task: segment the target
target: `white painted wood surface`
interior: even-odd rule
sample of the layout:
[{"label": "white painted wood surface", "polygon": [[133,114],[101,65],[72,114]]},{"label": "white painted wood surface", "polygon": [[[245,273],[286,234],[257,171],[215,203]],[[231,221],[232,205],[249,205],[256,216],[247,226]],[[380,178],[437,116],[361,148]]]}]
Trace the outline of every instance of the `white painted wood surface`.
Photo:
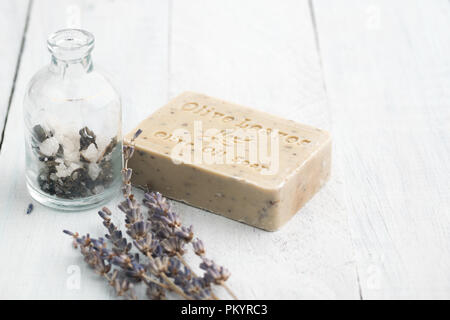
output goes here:
[{"label": "white painted wood surface", "polygon": [[28,0],[21,0],[19,1],[4,1],[0,2],[0,33],[0,73],[0,132],[3,131],[5,120],[11,97],[11,92],[13,91],[17,66],[19,61],[20,52],[27,14],[28,4]]},{"label": "white painted wood surface", "polygon": [[[328,184],[281,231],[269,233],[173,201],[185,224],[193,224],[197,233],[205,242],[210,255],[233,272],[229,283],[240,298],[303,299],[450,298],[450,191],[450,93],[450,3],[444,0],[390,1],[360,0],[333,1],[319,0],[209,1],[205,0],[141,1],[33,1],[26,38],[0,156],[2,171],[0,182],[0,250],[2,254],[0,269],[0,298],[110,299],[115,297],[102,280],[84,265],[78,253],[70,248],[70,240],[60,231],[65,228],[98,236],[105,234],[94,210],[77,213],[62,213],[36,204],[32,215],[24,214],[30,199],[26,192],[23,174],[22,98],[26,84],[32,75],[50,60],[44,44],[48,33],[67,26],[82,27],[92,31],[97,38],[93,61],[112,73],[123,95],[125,132],[135,126],[139,120],[182,91],[194,90],[250,106],[294,120],[330,130],[334,137],[333,174]],[[16,67],[7,61],[17,62],[27,13],[27,2],[2,1],[0,14],[8,24],[8,33],[1,29],[0,115],[6,112]],[[72,287],[78,276],[81,287]],[[115,213],[116,221],[122,221],[120,213]]]},{"label": "white painted wood surface", "polygon": [[446,1],[356,1],[347,1],[345,7],[333,1],[314,1],[318,32],[326,86],[332,114],[338,166],[343,176],[341,198],[346,207],[355,247],[356,258],[362,293],[364,298],[449,298],[450,294],[450,149],[450,28],[450,3]]}]

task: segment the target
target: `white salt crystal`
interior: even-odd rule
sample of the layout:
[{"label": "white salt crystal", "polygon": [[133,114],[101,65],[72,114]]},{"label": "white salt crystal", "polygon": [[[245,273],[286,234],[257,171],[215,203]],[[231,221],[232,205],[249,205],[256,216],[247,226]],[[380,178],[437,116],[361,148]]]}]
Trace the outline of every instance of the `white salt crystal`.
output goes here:
[{"label": "white salt crystal", "polygon": [[46,156],[52,156],[56,154],[59,148],[59,144],[58,140],[54,137],[50,137],[42,142],[39,147],[40,152]]},{"label": "white salt crystal", "polygon": [[80,147],[79,136],[77,132],[71,131],[64,131],[66,132],[56,134],[56,137],[61,145],[63,146],[65,160],[74,162],[79,161],[79,149]]},{"label": "white salt crystal", "polygon": [[67,167],[64,163],[60,163],[56,168],[57,169],[56,176],[60,178],[70,176],[74,170],[75,170],[81,167],[79,165],[75,163],[70,163]]},{"label": "white salt crystal", "polygon": [[99,175],[99,174],[101,170],[100,166],[97,163],[93,162],[95,163],[90,163],[88,169],[88,173],[92,180],[96,180]]},{"label": "white salt crystal", "polygon": [[67,161],[74,162],[79,161],[80,157],[80,154],[77,150],[76,152],[64,151],[64,159]]},{"label": "white salt crystal", "polygon": [[100,185],[98,185],[94,187],[93,192],[94,194],[98,194],[103,192],[105,190],[104,186]]},{"label": "white salt crystal", "polygon": [[96,159],[97,161],[99,155],[97,154],[99,153],[97,149],[93,143],[91,143],[85,151],[84,149],[81,153],[85,159],[89,160],[91,162],[96,162]]},{"label": "white salt crystal", "polygon": [[97,137],[96,141],[98,148],[100,156],[104,151],[111,141],[111,138],[108,138],[104,136],[100,136],[102,137]]},{"label": "white salt crystal", "polygon": [[109,161],[111,158],[111,149],[110,151],[105,157],[104,154],[107,148],[111,143],[113,139],[114,138],[103,136],[97,138],[97,143],[99,154],[98,152],[99,158],[98,156],[97,162],[101,158],[107,161]]},{"label": "white salt crystal", "polygon": [[54,133],[58,133],[62,131],[64,127],[63,126],[61,123],[61,120],[54,116],[48,116],[50,117],[46,118],[45,123],[43,123],[43,127],[48,130],[52,131]]},{"label": "white salt crystal", "polygon": [[75,163],[70,163],[69,168],[68,166],[68,170],[70,170],[70,174],[75,170],[80,168],[81,166],[79,164]]},{"label": "white salt crystal", "polygon": [[57,166],[56,167],[57,173],[56,171],[56,176],[59,177],[64,177],[68,176],[67,169],[67,168],[64,163],[62,163]]}]

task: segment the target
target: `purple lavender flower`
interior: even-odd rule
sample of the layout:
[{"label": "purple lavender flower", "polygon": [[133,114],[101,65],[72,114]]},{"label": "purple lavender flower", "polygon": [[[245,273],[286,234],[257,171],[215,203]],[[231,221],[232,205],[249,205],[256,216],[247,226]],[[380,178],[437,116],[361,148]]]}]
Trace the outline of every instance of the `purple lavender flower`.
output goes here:
[{"label": "purple lavender flower", "polygon": [[122,255],[118,255],[114,256],[111,262],[112,262],[112,264],[119,266],[124,269],[130,269],[132,266],[132,260],[129,255],[123,254]]},{"label": "purple lavender flower", "polygon": [[132,141],[136,139],[137,137],[138,139],[138,137],[143,131],[140,129],[138,129],[133,136]]},{"label": "purple lavender flower", "polygon": [[138,240],[145,237],[150,231],[151,229],[151,225],[149,222],[145,221],[138,221],[133,224],[128,228],[127,233],[132,239]]},{"label": "purple lavender flower", "polygon": [[214,283],[220,285],[228,279],[230,275],[229,271],[225,268],[221,266],[219,266],[213,261],[206,258],[203,258],[203,262],[200,264],[200,268],[206,271],[205,274],[204,279],[210,283]]},{"label": "purple lavender flower", "polygon": [[192,225],[188,227],[183,226],[175,231],[175,235],[181,239],[183,239],[186,243],[191,242],[194,236],[193,230],[193,226]]},{"label": "purple lavender flower", "polygon": [[123,148],[123,155],[126,160],[130,159],[133,156],[134,152],[134,146],[130,146],[124,145]]},{"label": "purple lavender flower", "polygon": [[205,250],[203,242],[199,239],[197,239],[192,243],[194,250],[195,254],[201,257],[203,257],[205,253]]},{"label": "purple lavender flower", "polygon": [[126,168],[122,169],[122,177],[123,181],[130,181],[131,179],[132,174],[132,170],[131,168],[125,169]]},{"label": "purple lavender flower", "polygon": [[149,265],[148,263],[149,268],[153,274],[157,274],[166,273],[168,270],[169,262],[169,258],[166,256],[162,257],[158,257],[151,260],[150,259]]},{"label": "purple lavender flower", "polygon": [[175,237],[170,237],[172,238],[165,239],[160,243],[162,247],[169,256],[173,256],[178,254],[183,255],[185,251],[184,248],[184,242],[182,239]]},{"label": "purple lavender flower", "polygon": [[179,259],[172,257],[169,261],[167,273],[166,274],[171,277],[174,278],[175,278],[179,275],[182,268],[182,264]]},{"label": "purple lavender flower", "polygon": [[180,269],[175,277],[175,284],[176,284],[181,287],[184,287],[188,285],[192,278],[192,271],[186,267],[185,267],[181,269]]},{"label": "purple lavender flower", "polygon": [[149,283],[147,289],[146,293],[149,298],[153,300],[162,300],[166,299],[165,290],[160,286],[154,283]]},{"label": "purple lavender flower", "polygon": [[120,277],[113,281],[113,286],[118,296],[124,296],[130,299],[131,299],[135,300],[136,298],[133,292],[133,284],[128,280],[124,277]]},{"label": "purple lavender flower", "polygon": [[[118,295],[131,299],[135,299],[132,283],[143,282],[147,287],[146,295],[152,299],[165,299],[167,290],[176,293],[185,299],[217,299],[212,290],[212,284],[221,285],[235,298],[235,296],[224,283],[230,275],[228,270],[205,258],[205,249],[202,241],[198,239],[194,240],[193,226],[183,226],[179,217],[172,209],[167,199],[157,192],[145,192],[143,203],[148,209],[148,214],[145,218],[141,210],[141,204],[133,197],[131,185],[132,170],[127,167],[128,160],[132,157],[135,149],[133,144],[123,146],[123,153],[125,166],[122,172],[123,185],[122,189],[124,200],[117,206],[125,215],[126,234],[134,240],[130,243],[119,228],[115,226],[111,219],[112,215],[111,211],[105,207],[98,212],[108,232],[105,238],[92,239],[89,234],[80,237],[78,233],[63,230],[73,238],[75,247],[79,246],[82,254],[87,264],[93,267],[95,271],[107,279]],[[191,242],[194,253],[202,258],[200,267],[204,272],[203,276],[197,276],[183,257],[186,251],[186,244]],[[139,129],[132,138],[132,142],[143,132]],[[147,264],[140,263],[140,254],[146,258]],[[131,253],[133,245],[140,253]],[[108,243],[113,246],[108,249]]]},{"label": "purple lavender flower", "polygon": [[167,200],[167,199],[162,196],[159,192],[152,192],[148,193],[144,193],[144,205],[153,210],[153,213],[157,213],[160,215],[164,215],[168,212],[170,211],[170,205]]},{"label": "purple lavender flower", "polygon": [[146,235],[138,240],[135,240],[133,243],[137,249],[141,252],[146,255],[153,255],[157,250],[159,246],[159,245],[158,241],[154,239],[152,234],[151,233],[147,233]]}]

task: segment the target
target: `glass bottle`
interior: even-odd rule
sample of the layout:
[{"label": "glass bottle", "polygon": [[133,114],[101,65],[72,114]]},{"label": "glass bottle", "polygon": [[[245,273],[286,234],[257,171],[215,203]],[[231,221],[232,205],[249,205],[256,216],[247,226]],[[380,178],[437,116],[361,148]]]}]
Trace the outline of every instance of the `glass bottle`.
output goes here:
[{"label": "glass bottle", "polygon": [[119,189],[122,164],[121,109],[121,99],[109,80],[92,65],[91,52],[94,47],[94,36],[87,31],[76,29],[65,29],[52,34],[48,39],[47,44],[51,55],[51,63],[36,73],[28,85],[24,100],[24,110],[26,154],[26,178],[28,190],[34,199],[47,206],[68,210],[78,210],[95,206],[112,196]]}]

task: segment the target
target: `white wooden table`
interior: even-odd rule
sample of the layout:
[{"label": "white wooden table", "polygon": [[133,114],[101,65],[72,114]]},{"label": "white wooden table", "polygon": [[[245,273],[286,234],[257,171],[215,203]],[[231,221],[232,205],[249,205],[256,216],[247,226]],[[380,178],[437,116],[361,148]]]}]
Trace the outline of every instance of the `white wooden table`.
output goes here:
[{"label": "white wooden table", "polygon": [[[130,130],[144,117],[184,90],[198,91],[331,131],[334,139],[333,171],[331,180],[281,231],[269,233],[175,202],[184,222],[193,225],[213,258],[232,272],[229,284],[240,298],[304,299],[450,298],[450,2],[446,0],[245,0],[97,1],[1,0],[0,6],[0,127],[3,131],[0,158],[0,298],[108,299],[115,297],[104,281],[88,269],[61,230],[68,229],[100,236],[105,233],[94,210],[77,213],[58,212],[36,204],[31,215],[25,213],[30,199],[25,187],[22,112],[22,100],[26,83],[37,70],[49,62],[45,39],[49,33],[65,27],[82,27],[93,32],[97,39],[93,60],[114,75],[123,95],[125,132]],[[123,221],[118,212],[115,221]]]}]

